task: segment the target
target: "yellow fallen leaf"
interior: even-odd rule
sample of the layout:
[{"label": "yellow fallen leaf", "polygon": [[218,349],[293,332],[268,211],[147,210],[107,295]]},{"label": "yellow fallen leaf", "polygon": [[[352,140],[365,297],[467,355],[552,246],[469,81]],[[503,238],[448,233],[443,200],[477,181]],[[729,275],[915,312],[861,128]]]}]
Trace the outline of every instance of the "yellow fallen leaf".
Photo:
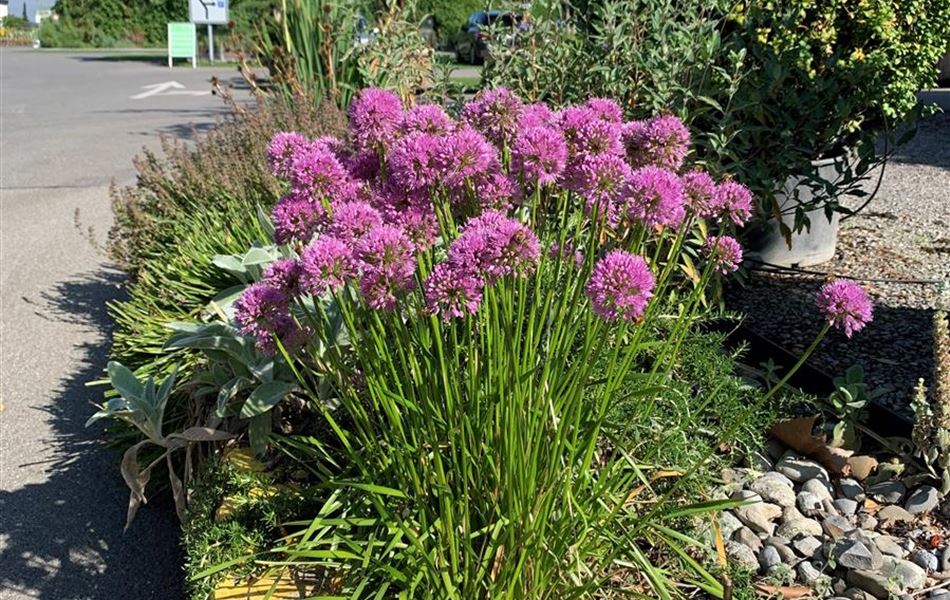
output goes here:
[{"label": "yellow fallen leaf", "polygon": [[255,457],[254,452],[249,448],[234,448],[227,451],[224,456],[225,460],[232,466],[239,471],[252,472],[262,472],[266,470],[265,465]]},{"label": "yellow fallen leaf", "polygon": [[297,600],[313,596],[320,592],[314,579],[292,575],[285,569],[275,574],[267,575],[255,579],[236,581],[230,578],[225,578],[215,588],[212,600],[262,600],[270,592],[270,598],[277,600]]}]

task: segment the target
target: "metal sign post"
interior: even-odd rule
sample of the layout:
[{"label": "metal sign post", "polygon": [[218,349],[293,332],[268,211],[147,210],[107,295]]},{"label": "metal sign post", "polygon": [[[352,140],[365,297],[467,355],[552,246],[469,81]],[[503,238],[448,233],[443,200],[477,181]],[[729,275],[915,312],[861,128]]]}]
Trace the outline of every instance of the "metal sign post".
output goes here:
[{"label": "metal sign post", "polygon": [[214,62],[214,51],[213,26],[217,24],[228,24],[228,0],[189,0],[190,18],[191,22],[195,24],[206,24],[208,37],[209,51],[209,60]]},{"label": "metal sign post", "polygon": [[168,66],[172,67],[174,58],[190,58],[194,69],[197,65],[197,38],[195,25],[190,22],[170,22],[167,26],[168,48]]}]

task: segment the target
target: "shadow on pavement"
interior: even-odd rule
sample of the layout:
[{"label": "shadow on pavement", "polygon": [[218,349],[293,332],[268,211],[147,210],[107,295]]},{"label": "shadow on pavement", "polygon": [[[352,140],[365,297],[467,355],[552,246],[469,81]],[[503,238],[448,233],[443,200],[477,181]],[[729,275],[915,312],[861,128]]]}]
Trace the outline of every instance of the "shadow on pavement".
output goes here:
[{"label": "shadow on pavement", "polygon": [[54,458],[43,467],[49,479],[10,492],[0,491],[0,599],[28,597],[52,600],[93,599],[144,599],[167,600],[183,598],[183,572],[178,540],[179,527],[170,503],[155,502],[143,507],[129,530],[123,533],[128,493],[118,471],[119,454],[105,447],[101,427],[85,428],[85,422],[95,409],[89,403],[99,398],[102,391],[84,386],[89,381],[100,378],[107,358],[110,324],[105,303],[120,298],[121,273],[104,268],[64,282],[45,294],[38,309],[45,317],[85,325],[98,331],[101,342],[75,347],[76,369],[63,381],[51,404],[33,408],[43,412],[55,435],[44,442],[53,449]]},{"label": "shadow on pavement", "polygon": [[135,62],[162,65],[167,66],[167,55],[163,53],[122,52],[121,52],[90,55],[79,55],[72,58],[81,62]]}]

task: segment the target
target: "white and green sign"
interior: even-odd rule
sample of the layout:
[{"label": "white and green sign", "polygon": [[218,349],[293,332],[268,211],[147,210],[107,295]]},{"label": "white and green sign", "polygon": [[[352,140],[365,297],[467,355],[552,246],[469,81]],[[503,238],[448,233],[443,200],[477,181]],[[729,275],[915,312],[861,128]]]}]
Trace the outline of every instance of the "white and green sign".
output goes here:
[{"label": "white and green sign", "polygon": [[197,48],[196,29],[194,24],[190,22],[170,22],[167,27],[168,35],[168,63],[171,68],[174,58],[190,58],[194,69],[197,65]]}]

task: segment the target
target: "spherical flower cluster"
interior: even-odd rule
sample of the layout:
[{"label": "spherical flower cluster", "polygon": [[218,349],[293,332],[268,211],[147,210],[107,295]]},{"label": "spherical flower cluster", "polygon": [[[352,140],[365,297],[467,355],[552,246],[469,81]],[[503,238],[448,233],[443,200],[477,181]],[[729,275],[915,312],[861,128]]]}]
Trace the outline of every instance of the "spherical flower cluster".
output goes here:
[{"label": "spherical flower cluster", "polygon": [[422,104],[411,108],[404,116],[401,125],[401,129],[405,134],[424,133],[435,135],[443,135],[451,131],[454,127],[454,122],[442,108],[433,104]]},{"label": "spherical flower cluster", "polygon": [[324,199],[343,200],[355,197],[358,185],[350,179],[349,174],[332,151],[323,144],[311,143],[300,147],[293,157],[290,168],[289,179],[292,188],[296,193],[308,196],[318,201]]},{"label": "spherical flower cluster", "polygon": [[539,126],[521,131],[514,140],[511,154],[512,170],[521,176],[526,183],[545,185],[554,183],[566,165],[567,153],[567,146],[560,132],[552,128]]},{"label": "spherical flower cluster", "polygon": [[719,217],[719,207],[717,206],[716,185],[713,179],[706,172],[695,170],[684,174],[681,178],[684,190],[686,206],[692,213],[701,218],[708,219]]},{"label": "spherical flower cluster", "polygon": [[743,260],[743,254],[741,246],[734,237],[722,235],[724,236],[711,236],[707,238],[704,247],[704,252],[707,259],[713,263],[715,271],[723,275],[737,271]]},{"label": "spherical flower cluster", "polygon": [[575,188],[586,200],[586,208],[589,215],[597,215],[598,219],[612,226],[618,223],[622,203],[628,192],[628,184],[632,171],[622,158],[611,154],[590,156],[581,164],[576,176]]},{"label": "spherical flower cluster", "polygon": [[865,327],[872,320],[873,314],[872,304],[865,290],[854,282],[842,280],[835,280],[823,285],[817,297],[817,305],[824,315],[829,324],[842,330],[848,338]]},{"label": "spherical flower cluster", "polygon": [[441,165],[438,152],[441,139],[438,135],[426,133],[414,133],[403,137],[392,144],[388,159],[388,164],[393,183],[410,192],[424,190],[436,184],[441,174]]},{"label": "spherical flower cluster", "polygon": [[330,292],[337,291],[345,285],[346,281],[356,275],[355,265],[351,255],[351,248],[342,241],[329,235],[322,235],[306,247],[301,255],[300,262],[302,273],[300,280],[301,288],[307,292],[318,297]]},{"label": "spherical flower cluster", "polygon": [[355,251],[355,256],[362,274],[360,289],[369,307],[390,310],[396,306],[396,294],[412,286],[416,263],[412,242],[401,228],[384,224],[374,228],[358,241]]},{"label": "spherical flower cluster", "polygon": [[595,314],[607,320],[612,321],[620,319],[635,323],[642,316],[651,297],[655,286],[655,279],[646,262],[643,258],[622,250],[614,250],[596,263],[586,289]]},{"label": "spherical flower cluster", "polygon": [[424,291],[427,311],[431,314],[439,315],[447,320],[458,318],[477,312],[482,300],[483,281],[478,275],[451,262],[444,262],[435,266],[432,272],[425,282]]},{"label": "spherical flower cluster", "polygon": [[368,88],[361,91],[351,103],[349,114],[350,120],[350,128],[356,145],[359,149],[377,152],[388,147],[389,143],[394,139],[402,120],[403,110],[401,101],[397,95],[391,92],[376,88]]},{"label": "spherical flower cluster", "polygon": [[271,215],[275,230],[274,236],[277,243],[282,244],[288,244],[295,240],[304,241],[309,241],[322,225],[325,214],[322,206],[305,195],[297,193],[291,193],[280,200],[274,207]]},{"label": "spherical flower cluster", "polygon": [[623,112],[620,106],[613,100],[606,98],[590,98],[585,102],[585,106],[591,110],[599,118],[607,122],[619,124],[623,122]]},{"label": "spherical flower cluster", "polygon": [[670,115],[660,115],[645,121],[629,123],[624,126],[622,135],[628,158],[633,167],[653,165],[675,171],[681,167],[687,154],[690,141],[689,129],[677,117]]},{"label": "spherical flower cluster", "polygon": [[285,291],[272,283],[263,281],[249,285],[235,303],[235,319],[242,334],[255,338],[256,346],[265,354],[271,356],[277,353],[278,348],[274,338],[276,337],[289,352],[294,352],[305,342],[308,332],[300,327],[290,312],[290,299]]},{"label": "spherical flower cluster", "polygon": [[363,201],[354,201],[340,204],[334,208],[331,220],[326,229],[327,234],[337,238],[345,243],[353,244],[373,229],[383,224],[381,213],[368,203]]},{"label": "spherical flower cluster", "polygon": [[677,175],[663,168],[652,166],[647,166],[634,170],[629,178],[627,194],[627,215],[629,219],[639,221],[650,227],[658,226],[678,227],[685,217],[684,196],[683,185]]},{"label": "spherical flower cluster", "polygon": [[263,281],[276,287],[282,290],[290,296],[298,296],[301,292],[301,280],[304,274],[301,265],[297,260],[290,258],[284,258],[275,261],[268,265],[263,274]]},{"label": "spherical flower cluster", "polygon": [[478,176],[483,176],[487,173],[496,172],[500,169],[500,164],[497,151],[481,133],[468,126],[461,126],[443,137],[436,145],[438,167],[446,185],[453,187],[462,186],[466,181]]},{"label": "spherical flower cluster", "polygon": [[539,103],[525,105],[522,109],[518,121],[518,129],[523,130],[530,129],[536,127],[557,127],[557,116],[547,105]]},{"label": "spherical flower cluster", "polygon": [[727,180],[718,185],[715,192],[713,203],[719,215],[718,220],[722,222],[730,221],[735,225],[740,226],[746,223],[752,215],[752,193],[748,188],[731,180]]},{"label": "spherical flower cluster", "polygon": [[267,148],[267,156],[268,164],[273,175],[278,177],[285,178],[289,176],[291,163],[298,150],[309,142],[306,137],[296,132],[278,132],[272,139]]},{"label": "spherical flower cluster", "polygon": [[507,88],[497,88],[490,90],[484,90],[478,93],[475,98],[463,108],[463,119],[499,147],[508,143],[516,130],[523,106],[522,100]]},{"label": "spherical flower cluster", "polygon": [[536,266],[540,253],[540,244],[534,232],[517,220],[509,218],[498,212],[487,212],[468,222],[457,239],[452,242],[448,252],[449,260],[459,268],[475,273],[491,282],[508,275],[524,276],[530,274]]}]

